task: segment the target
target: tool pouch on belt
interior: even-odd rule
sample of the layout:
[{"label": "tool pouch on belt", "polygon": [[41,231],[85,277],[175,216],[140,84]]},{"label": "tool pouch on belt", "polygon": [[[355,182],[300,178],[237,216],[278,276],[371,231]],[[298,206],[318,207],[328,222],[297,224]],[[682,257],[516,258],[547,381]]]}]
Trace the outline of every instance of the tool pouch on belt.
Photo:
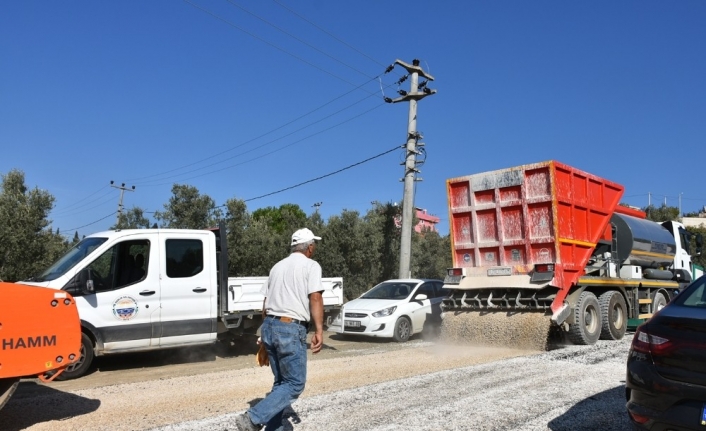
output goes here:
[{"label": "tool pouch on belt", "polygon": [[265,347],[264,343],[260,343],[259,349],[256,355],[256,361],[259,366],[268,366],[269,364],[269,359],[267,351]]}]

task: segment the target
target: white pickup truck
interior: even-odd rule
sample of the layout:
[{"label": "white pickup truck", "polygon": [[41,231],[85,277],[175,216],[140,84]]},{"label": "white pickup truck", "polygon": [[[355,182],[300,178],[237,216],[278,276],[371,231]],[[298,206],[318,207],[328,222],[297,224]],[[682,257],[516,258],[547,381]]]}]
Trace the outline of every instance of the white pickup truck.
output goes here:
[{"label": "white pickup truck", "polygon": [[[217,230],[159,229],[119,230],[96,233],[86,237],[40,275],[21,283],[64,290],[72,294],[77,303],[82,330],[81,358],[60,376],[64,379],[78,378],[87,372],[95,356],[213,343],[221,336],[255,334],[260,326],[263,298],[259,291],[267,277],[230,277],[220,268],[228,268],[227,247],[224,225]],[[340,278],[323,278],[325,318],[328,324],[339,313],[343,302],[342,282]]]}]

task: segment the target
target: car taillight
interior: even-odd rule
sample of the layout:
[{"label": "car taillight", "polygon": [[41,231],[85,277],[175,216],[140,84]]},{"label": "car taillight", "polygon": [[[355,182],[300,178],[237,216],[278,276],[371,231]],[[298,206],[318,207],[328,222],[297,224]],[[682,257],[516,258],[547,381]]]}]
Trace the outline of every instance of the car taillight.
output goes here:
[{"label": "car taillight", "polygon": [[644,326],[637,327],[631,346],[632,350],[643,353],[650,353],[658,356],[667,353],[672,347],[672,343],[666,338],[651,334],[649,334]]},{"label": "car taillight", "polygon": [[462,269],[460,268],[449,268],[451,269],[447,269],[447,274],[450,276],[461,276],[462,274]]},{"label": "car taillight", "polygon": [[552,272],[555,270],[555,266],[552,262],[547,264],[535,264],[534,269],[535,272],[543,273],[546,272]]}]

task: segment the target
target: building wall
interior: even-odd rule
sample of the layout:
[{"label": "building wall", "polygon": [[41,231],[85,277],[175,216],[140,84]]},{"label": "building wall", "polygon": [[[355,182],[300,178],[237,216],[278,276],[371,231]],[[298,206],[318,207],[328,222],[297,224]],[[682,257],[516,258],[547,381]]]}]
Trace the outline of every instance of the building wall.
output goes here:
[{"label": "building wall", "polygon": [[417,233],[424,231],[437,231],[436,226],[440,220],[440,218],[436,216],[427,213],[426,209],[419,208],[415,208],[416,212],[416,216],[418,220],[418,222],[414,229]]},{"label": "building wall", "polygon": [[686,217],[682,218],[682,223],[683,223],[685,227],[701,227],[706,228],[706,217]]}]

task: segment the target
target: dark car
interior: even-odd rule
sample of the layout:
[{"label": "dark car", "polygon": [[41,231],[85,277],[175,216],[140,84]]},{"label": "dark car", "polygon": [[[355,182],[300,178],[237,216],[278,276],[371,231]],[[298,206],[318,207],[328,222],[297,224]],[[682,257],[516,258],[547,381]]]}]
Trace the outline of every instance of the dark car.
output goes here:
[{"label": "dark car", "polygon": [[706,430],[706,276],[702,276],[689,286],[649,320],[637,328],[628,357],[626,384],[627,410],[636,430]]}]

